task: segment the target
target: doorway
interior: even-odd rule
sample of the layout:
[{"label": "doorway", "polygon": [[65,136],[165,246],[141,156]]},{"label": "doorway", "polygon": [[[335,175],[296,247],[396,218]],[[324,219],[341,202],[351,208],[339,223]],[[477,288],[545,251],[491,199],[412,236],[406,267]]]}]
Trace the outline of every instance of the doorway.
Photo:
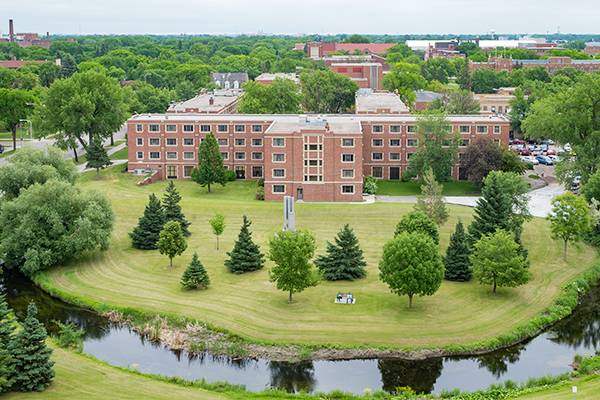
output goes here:
[{"label": "doorway", "polygon": [[399,180],[400,178],[400,167],[390,167],[390,171],[389,169],[390,174],[389,179],[392,180]]},{"label": "doorway", "polygon": [[297,188],[297,200],[303,200],[303,188]]}]

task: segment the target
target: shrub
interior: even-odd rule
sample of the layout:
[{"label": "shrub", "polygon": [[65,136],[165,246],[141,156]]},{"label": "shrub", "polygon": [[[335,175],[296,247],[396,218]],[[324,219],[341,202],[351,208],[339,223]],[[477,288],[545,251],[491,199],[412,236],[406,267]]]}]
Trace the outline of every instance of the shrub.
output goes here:
[{"label": "shrub", "polygon": [[363,189],[363,193],[372,195],[376,193],[377,189],[377,179],[372,176],[366,176],[364,179]]},{"label": "shrub", "polygon": [[226,169],[225,174],[226,181],[235,181],[237,178],[235,171],[231,170],[227,170]]}]

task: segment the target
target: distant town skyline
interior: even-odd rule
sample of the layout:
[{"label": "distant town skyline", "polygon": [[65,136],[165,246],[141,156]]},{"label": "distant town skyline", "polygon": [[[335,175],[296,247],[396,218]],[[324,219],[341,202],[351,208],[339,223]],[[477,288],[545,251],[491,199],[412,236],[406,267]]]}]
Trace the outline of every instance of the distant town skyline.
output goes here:
[{"label": "distant town skyline", "polygon": [[502,33],[540,34],[551,33],[600,33],[600,26],[597,22],[600,11],[600,3],[596,0],[573,0],[567,4],[560,0],[533,1],[511,0],[495,3],[478,0],[423,0],[419,1],[381,0],[371,3],[355,0],[299,1],[277,0],[180,0],[174,6],[163,0],[104,0],[100,2],[69,0],[35,0],[26,2],[1,2],[0,7],[0,33],[8,32],[8,18],[14,19],[16,31],[59,34],[316,34],[356,33],[375,34],[487,34],[491,32]]}]

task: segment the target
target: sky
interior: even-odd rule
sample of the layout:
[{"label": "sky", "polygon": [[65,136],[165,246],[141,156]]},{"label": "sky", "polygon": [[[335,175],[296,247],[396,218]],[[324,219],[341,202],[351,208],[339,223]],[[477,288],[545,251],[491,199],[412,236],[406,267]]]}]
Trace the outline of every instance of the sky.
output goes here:
[{"label": "sky", "polygon": [[8,18],[14,18],[16,31],[61,34],[236,34],[244,33],[283,34],[318,34],[341,33],[389,34],[460,33],[468,34],[501,33],[553,33],[559,30],[563,33],[600,33],[600,0],[344,0],[94,0],[0,0],[0,33],[8,32]]}]

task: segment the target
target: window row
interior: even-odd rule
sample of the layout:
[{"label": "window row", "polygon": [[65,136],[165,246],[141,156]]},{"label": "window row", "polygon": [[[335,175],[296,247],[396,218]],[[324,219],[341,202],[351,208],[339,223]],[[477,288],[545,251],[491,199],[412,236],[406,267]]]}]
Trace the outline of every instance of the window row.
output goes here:
[{"label": "window row", "polygon": [[[489,127],[488,125],[476,125],[476,132],[481,134],[488,133]],[[460,125],[457,130],[461,133],[471,133],[471,125]],[[372,125],[372,133],[384,133],[384,125]],[[389,133],[401,133],[401,125],[389,125]],[[417,133],[417,125],[407,125],[406,130],[407,133]],[[497,134],[501,133],[501,125],[493,125],[493,133]]]},{"label": "window row", "polygon": [[[157,151],[151,151],[147,153],[148,159],[153,160],[161,160],[161,152]],[[179,152],[171,152],[167,151],[165,154],[165,158],[168,160],[179,160]],[[196,152],[183,152],[182,154],[183,160],[195,160],[196,156]],[[136,159],[141,160],[145,159],[145,153],[142,151],[136,151]]]},{"label": "window row", "polygon": [[[209,124],[202,124],[198,126],[191,124],[183,124],[181,127],[181,131],[185,133],[195,133],[197,128],[199,132],[210,132],[217,131],[215,132],[225,133],[229,132],[230,125],[226,124],[218,124],[213,130],[213,126]],[[233,126],[233,131],[236,133],[245,133],[249,131],[253,133],[263,133],[263,125],[257,124],[250,125],[249,129],[246,125],[237,124]],[[165,132],[179,132],[179,125],[173,124],[165,124],[164,127]],[[147,124],[148,130],[150,132],[160,132],[160,124]],[[144,128],[145,124],[136,124],[136,132],[144,132]]]},{"label": "window row", "polygon": [[[286,185],[284,184],[273,184],[271,190],[272,190],[272,194],[285,194],[286,192]],[[341,194],[346,194],[350,195],[355,193],[355,185],[341,185],[340,190]]]},{"label": "window row", "polygon": [[[147,140],[149,146],[160,146],[161,142],[161,138],[148,138]],[[166,138],[164,143],[168,146],[177,146],[178,142],[178,138]],[[184,138],[181,143],[185,146],[194,146],[194,138]],[[136,140],[136,146],[144,146],[144,138],[138,137]]]}]

